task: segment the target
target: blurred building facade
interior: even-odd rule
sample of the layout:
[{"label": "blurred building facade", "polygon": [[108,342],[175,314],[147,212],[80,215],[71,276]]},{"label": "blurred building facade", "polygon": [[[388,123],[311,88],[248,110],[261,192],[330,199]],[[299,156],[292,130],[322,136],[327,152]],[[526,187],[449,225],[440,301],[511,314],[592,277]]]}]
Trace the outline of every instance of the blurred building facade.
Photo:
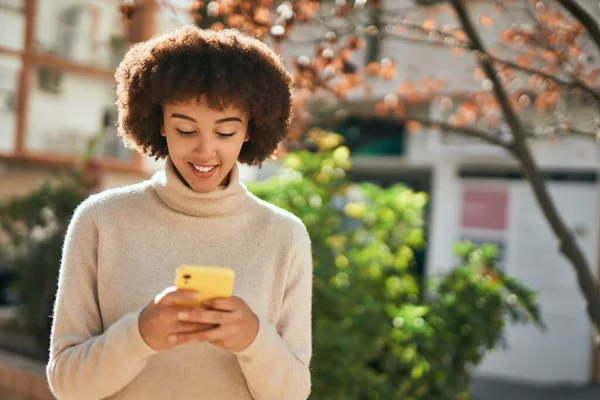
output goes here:
[{"label": "blurred building facade", "polygon": [[[0,4],[0,160],[3,166],[2,180],[9,184],[2,186],[1,196],[25,192],[53,174],[54,167],[70,165],[82,155],[89,140],[101,130],[105,116],[113,122],[115,117],[113,87],[114,71],[127,47],[124,25],[121,21],[117,1],[61,1],[3,0]],[[128,151],[117,139],[114,127],[109,126],[106,140],[99,149],[99,161],[108,173],[109,184],[119,184],[137,179],[143,174],[142,159]]]},{"label": "blurred building facade", "polygon": [[[430,275],[449,269],[456,263],[451,251],[453,242],[464,239],[497,243],[502,251],[502,268],[538,290],[548,331],[542,333],[531,327],[510,327],[508,338],[509,349],[489,356],[479,370],[478,374],[543,383],[585,383],[598,371],[594,368],[593,331],[572,269],[559,253],[557,244],[516,164],[504,151],[476,141],[428,131],[413,135],[407,134],[401,122],[384,126],[371,122],[349,120],[344,129],[356,136],[367,135],[387,130],[397,134],[392,141],[368,146],[363,143],[350,144],[356,154],[353,178],[385,184],[407,182],[416,189],[428,191],[431,196],[425,270]],[[154,1],[137,1],[144,11],[137,13],[130,24],[123,23],[119,10],[120,0],[0,0],[0,198],[26,192],[51,176],[52,167],[73,163],[83,151],[88,140],[101,129],[105,114],[114,117],[114,69],[129,45],[129,39],[144,39],[152,34],[192,21],[186,10],[186,0],[167,2],[160,8]],[[531,142],[535,157],[546,174],[551,191],[563,217],[576,234],[597,276],[599,268],[598,146],[588,140],[569,138],[555,143],[545,140]],[[469,55],[453,58],[449,50],[428,48],[414,43],[391,39],[380,42],[381,55],[395,57],[399,66],[396,80],[442,77],[450,90],[466,92],[480,90],[482,84],[474,78],[473,61]],[[118,186],[143,179],[160,167],[160,163],[131,153],[123,147],[112,127],[97,156],[106,173],[105,187]],[[563,105],[570,114],[593,119],[593,105],[573,103]],[[314,53],[312,46],[284,45],[282,51],[288,63],[291,56]],[[469,6],[474,15],[493,14],[492,5],[472,0]],[[264,170],[245,169],[245,179],[259,179],[268,175],[277,165],[268,165]],[[501,22],[483,34],[486,41],[493,42],[503,27]],[[393,82],[373,82],[375,94],[384,96]],[[533,125],[542,123],[545,116],[528,111]],[[424,110],[434,116],[438,112],[432,104],[422,104]],[[315,27],[308,27],[297,34],[314,35]],[[387,1],[395,7],[403,7],[404,0]],[[359,64],[366,54],[359,52],[356,56]]]}]

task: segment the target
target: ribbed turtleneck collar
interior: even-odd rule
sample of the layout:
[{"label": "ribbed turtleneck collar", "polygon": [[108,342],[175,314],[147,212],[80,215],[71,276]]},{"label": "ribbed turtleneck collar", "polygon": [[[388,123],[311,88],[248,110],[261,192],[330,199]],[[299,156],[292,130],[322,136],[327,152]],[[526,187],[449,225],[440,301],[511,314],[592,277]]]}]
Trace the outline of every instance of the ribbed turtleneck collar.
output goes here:
[{"label": "ribbed turtleneck collar", "polygon": [[234,213],[237,210],[245,203],[248,198],[248,194],[246,186],[239,181],[239,171],[237,165],[231,170],[227,186],[220,188],[208,193],[200,193],[195,191],[186,185],[178,175],[175,167],[170,158],[167,157],[164,170],[157,172],[152,178],[152,184],[155,191],[161,200],[168,206],[178,211],[189,215],[201,217],[207,217],[222,216]]}]

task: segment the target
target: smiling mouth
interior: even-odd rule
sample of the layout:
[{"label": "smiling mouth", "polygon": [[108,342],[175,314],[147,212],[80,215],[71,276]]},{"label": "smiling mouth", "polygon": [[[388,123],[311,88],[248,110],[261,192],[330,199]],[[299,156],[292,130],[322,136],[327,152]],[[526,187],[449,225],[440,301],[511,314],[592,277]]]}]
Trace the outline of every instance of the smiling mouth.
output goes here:
[{"label": "smiling mouth", "polygon": [[190,163],[196,171],[205,173],[213,171],[217,166],[218,165],[204,166],[199,165],[191,163]]},{"label": "smiling mouth", "polygon": [[200,164],[196,164],[189,162],[190,167],[194,176],[200,179],[212,179],[216,172],[219,164],[212,165],[204,164],[205,165]]}]

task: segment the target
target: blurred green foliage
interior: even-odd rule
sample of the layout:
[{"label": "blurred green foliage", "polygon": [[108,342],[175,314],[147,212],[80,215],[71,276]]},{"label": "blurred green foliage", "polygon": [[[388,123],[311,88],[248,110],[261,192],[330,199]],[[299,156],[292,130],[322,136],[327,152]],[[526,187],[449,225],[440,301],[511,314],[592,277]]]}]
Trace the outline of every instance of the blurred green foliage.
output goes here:
[{"label": "blurred green foliage", "polygon": [[40,347],[33,354],[45,354],[49,346],[52,313],[58,281],[58,276],[62,255],[62,248],[68,225],[77,206],[85,200],[96,187],[101,177],[101,171],[94,159],[94,155],[106,132],[110,116],[106,114],[101,128],[89,141],[79,163],[74,168],[60,171],[52,182],[47,182],[40,187],[25,195],[16,197],[0,203],[0,261],[16,271],[17,277],[14,287],[19,301],[16,325],[23,331],[32,335]]},{"label": "blurred green foliage", "polygon": [[423,211],[429,197],[400,184],[386,189],[370,184],[349,182],[345,172],[350,168],[349,149],[339,145],[337,136],[326,135],[314,138],[321,151],[292,153],[284,157],[284,168],[268,180],[249,185],[250,190],[259,197],[292,212],[303,220],[313,241],[314,275],[313,325],[314,330],[313,389],[312,399],[325,400],[367,399],[378,400],[414,400],[469,399],[468,390],[473,367],[480,363],[487,350],[500,346],[507,321],[523,322],[534,321],[541,325],[535,293],[494,267],[497,251],[491,246],[475,247],[467,242],[457,244],[455,252],[462,262],[446,274],[432,279],[421,286],[410,271],[414,261],[413,251],[424,246]]},{"label": "blurred green foliage", "polygon": [[27,195],[14,198],[0,204],[0,260],[17,272],[18,277],[14,288],[18,296],[19,303],[17,317],[17,325],[25,332],[32,334],[37,341],[40,350],[48,348],[50,333],[52,309],[55,295],[64,239],[69,222],[77,206],[87,197],[89,187],[78,173],[69,173],[53,183],[47,183]]}]

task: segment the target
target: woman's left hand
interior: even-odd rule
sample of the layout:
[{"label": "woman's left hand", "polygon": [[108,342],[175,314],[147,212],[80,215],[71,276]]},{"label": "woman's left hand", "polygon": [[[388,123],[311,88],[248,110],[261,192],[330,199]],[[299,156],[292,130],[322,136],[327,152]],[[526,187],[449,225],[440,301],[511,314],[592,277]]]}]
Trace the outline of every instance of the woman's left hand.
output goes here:
[{"label": "woman's left hand", "polygon": [[187,322],[210,324],[216,325],[216,327],[206,330],[196,332],[175,334],[169,337],[170,342],[177,345],[190,342],[208,342],[233,352],[239,352],[247,348],[253,342],[257,335],[259,327],[259,321],[257,316],[249,307],[245,301],[238,297],[208,300],[201,306],[193,309],[180,312],[178,316],[180,321]]}]

